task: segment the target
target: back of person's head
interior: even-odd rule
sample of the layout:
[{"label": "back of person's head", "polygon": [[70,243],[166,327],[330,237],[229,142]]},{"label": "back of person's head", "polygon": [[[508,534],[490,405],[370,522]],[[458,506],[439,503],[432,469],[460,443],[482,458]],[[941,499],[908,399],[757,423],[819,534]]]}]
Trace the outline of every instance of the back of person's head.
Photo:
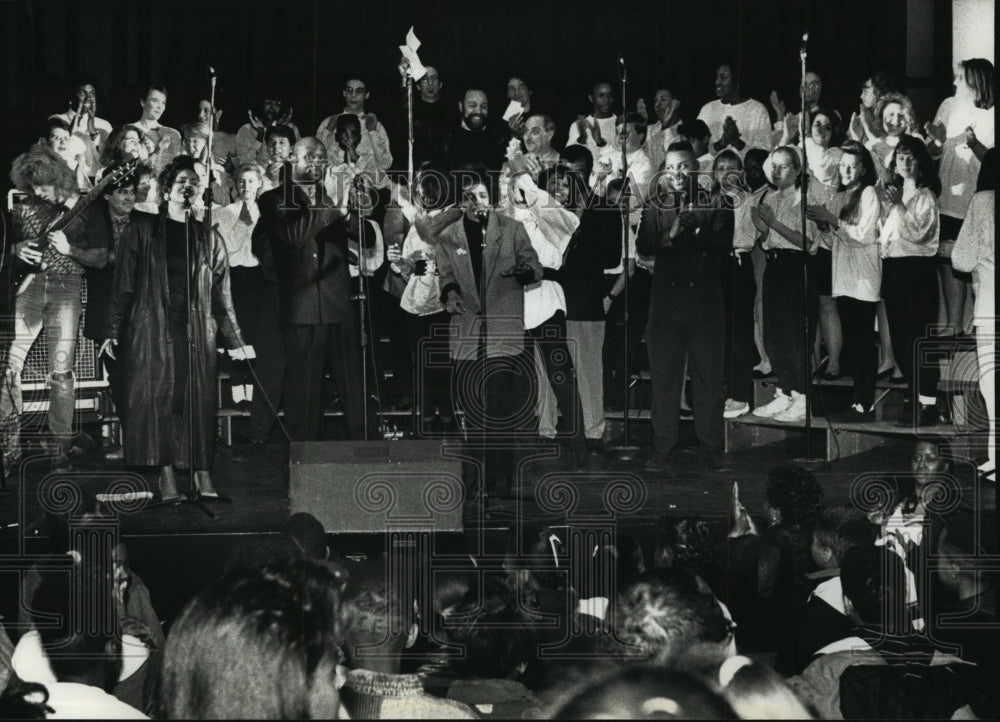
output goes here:
[{"label": "back of person's head", "polygon": [[683,138],[689,141],[696,140],[700,141],[711,137],[711,132],[707,125],[704,121],[697,119],[690,119],[684,121],[678,129],[678,134]]},{"label": "back of person's head", "polygon": [[273,137],[282,137],[287,139],[290,146],[293,146],[296,142],[296,138],[295,133],[291,127],[286,125],[274,125],[266,127],[264,139],[265,144]]},{"label": "back of person's head", "polygon": [[597,679],[555,712],[553,719],[731,719],[735,717],[733,710],[717,692],[695,676],[684,673],[646,666],[629,666],[601,679]]},{"label": "back of person's head", "polygon": [[804,467],[793,464],[785,464],[773,468],[769,471],[766,489],[766,500],[771,507],[780,511],[780,522],[782,526],[810,526],[823,506],[823,490],[815,476]]},{"label": "back of person's head", "polygon": [[344,592],[341,608],[341,619],[345,651],[350,667],[367,669],[373,658],[383,659],[387,656],[398,655],[415,640],[414,599],[405,597],[400,583],[386,578],[385,573],[377,573],[370,576],[353,580]]},{"label": "back of person's head", "polygon": [[118,678],[121,667],[121,639],[115,600],[113,565],[110,550],[103,553],[88,550],[85,557],[76,552],[69,556],[53,557],[56,564],[41,573],[41,579],[32,599],[32,617],[51,670],[58,681],[83,683],[109,690]]},{"label": "back of person's head", "polygon": [[840,570],[843,594],[858,622],[868,626],[880,627],[890,633],[906,631],[906,569],[899,556],[884,547],[868,546],[855,546],[845,551]]},{"label": "back of person's head", "polygon": [[517,605],[515,597],[511,594],[492,593],[483,599],[474,592],[448,610],[444,618],[444,625],[449,641],[462,646],[462,657],[455,667],[462,677],[473,679],[504,679],[516,677],[537,654],[538,639],[533,625],[538,621],[529,618]]},{"label": "back of person's head", "polygon": [[321,522],[315,517],[307,512],[297,512],[289,517],[285,530],[285,534],[293,543],[303,556],[313,559],[327,559],[329,555],[325,530]]},{"label": "back of person's head", "polygon": [[722,695],[741,719],[814,719],[813,714],[799,699],[781,676],[765,664],[756,663],[745,657],[737,656],[726,660],[719,669],[719,682],[722,687]]},{"label": "back of person's head", "polygon": [[704,520],[696,517],[689,517],[681,519],[665,518],[657,526],[662,535],[657,539],[653,567],[657,569],[672,569],[680,571],[688,571],[706,579],[710,577],[714,564],[714,546],[710,528]]},{"label": "back of person's head", "polygon": [[441,209],[448,203],[451,191],[449,185],[447,174],[443,168],[425,162],[421,166],[415,180],[415,184],[419,190],[422,205],[426,211]]},{"label": "back of person's head", "polygon": [[[875,527],[861,511],[850,505],[825,508],[816,518],[813,528],[813,556],[818,565],[824,568],[839,567],[847,550],[853,546],[872,545],[875,540]],[[816,558],[817,554],[822,557],[822,562]]]},{"label": "back of person's head", "polygon": [[582,166],[584,177],[588,180],[593,169],[594,162],[593,155],[589,149],[582,145],[567,145],[560,153],[560,161],[569,167]]},{"label": "back of person's head", "polygon": [[895,77],[883,69],[877,69],[870,77],[873,88],[877,97],[894,92],[898,92],[902,89]]},{"label": "back of person's head", "polygon": [[336,667],[339,657],[337,578],[324,563],[303,559],[232,573],[195,597],[175,622],[165,643],[160,686],[160,717],[184,719],[213,718],[302,719],[337,716],[340,706],[336,683]]},{"label": "back of person's head", "polygon": [[994,65],[988,59],[980,58],[972,58],[961,62],[966,82],[973,91],[974,95],[974,103],[977,108],[990,109],[994,106],[994,94],[995,72]]},{"label": "back of person's head", "polygon": [[512,579],[512,585],[523,593],[532,597],[540,610],[558,613],[572,609],[576,604],[577,592],[570,584],[570,553],[569,540],[564,537],[570,532],[542,526],[524,525],[514,525],[508,534],[505,561],[505,566]]},{"label": "back of person's head", "polygon": [[731,628],[713,594],[700,588],[696,577],[689,573],[661,571],[656,575],[647,575],[619,594],[614,612],[614,622],[618,638],[622,643],[641,649],[642,659],[664,663],[689,652],[696,646],[722,646],[728,639]]}]

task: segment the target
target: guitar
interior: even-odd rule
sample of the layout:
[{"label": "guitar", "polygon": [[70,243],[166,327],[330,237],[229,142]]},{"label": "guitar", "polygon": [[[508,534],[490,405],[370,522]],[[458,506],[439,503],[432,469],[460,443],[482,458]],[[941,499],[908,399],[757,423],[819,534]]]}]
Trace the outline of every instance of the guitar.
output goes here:
[{"label": "guitar", "polygon": [[[120,186],[136,172],[139,163],[139,159],[131,159],[106,173],[98,183],[67,212],[57,217],[46,229],[44,233],[27,242],[40,251],[44,251],[49,246],[48,233],[59,230],[63,231],[80,218],[87,208],[103,195],[106,188],[110,185]],[[20,295],[29,285],[39,270],[44,270],[44,262],[39,266],[22,261],[12,270],[11,283],[17,290],[15,295]]]}]

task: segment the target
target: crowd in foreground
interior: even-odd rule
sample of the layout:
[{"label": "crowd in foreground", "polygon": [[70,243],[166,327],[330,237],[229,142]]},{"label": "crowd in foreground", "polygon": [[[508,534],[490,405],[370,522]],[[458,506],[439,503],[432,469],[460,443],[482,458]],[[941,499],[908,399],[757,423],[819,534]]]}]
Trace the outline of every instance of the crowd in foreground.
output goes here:
[{"label": "crowd in foreground", "polygon": [[176,619],[162,627],[147,587],[130,568],[126,547],[107,542],[108,526],[95,516],[75,520],[72,538],[52,519],[52,553],[24,575],[20,624],[0,629],[0,715],[9,718],[335,718],[638,718],[796,719],[995,718],[997,661],[996,576],[975,565],[996,552],[995,519],[973,508],[975,476],[972,466],[951,456],[947,443],[922,438],[914,447],[908,471],[868,475],[864,492],[852,506],[827,505],[818,479],[801,467],[786,464],[770,470],[762,513],[749,515],[733,486],[731,527],[728,531],[698,518],[664,518],[647,546],[621,532],[594,545],[592,529],[517,527],[511,531],[504,557],[449,557],[447,569],[405,547],[389,549],[383,559],[354,564],[330,551],[322,525],[307,513],[293,514],[285,530],[287,549],[249,568],[232,568],[189,601]]}]

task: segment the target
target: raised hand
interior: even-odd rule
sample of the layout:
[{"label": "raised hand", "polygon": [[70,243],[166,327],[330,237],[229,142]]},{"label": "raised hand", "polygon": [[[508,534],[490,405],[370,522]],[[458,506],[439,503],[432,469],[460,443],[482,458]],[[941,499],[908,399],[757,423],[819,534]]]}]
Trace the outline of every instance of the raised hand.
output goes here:
[{"label": "raised hand", "polygon": [[849,122],[848,131],[849,135],[852,140],[859,142],[864,131],[860,114],[857,112],[853,112]]},{"label": "raised hand", "polygon": [[363,117],[365,124],[366,129],[370,132],[373,132],[377,130],[378,122],[377,116],[372,113],[366,113]]},{"label": "raised hand", "polygon": [[293,107],[289,107],[284,110],[277,120],[275,124],[282,125],[286,125],[290,124],[292,119],[293,113]]},{"label": "raised hand", "polygon": [[924,127],[925,131],[929,137],[941,144],[945,142],[947,134],[946,128],[943,123],[936,123],[927,122]]},{"label": "raised hand", "polygon": [[783,119],[787,114],[787,109],[785,104],[778,95],[777,91],[772,90],[769,97],[770,102],[772,107],[775,111],[778,118]]},{"label": "raised hand", "polygon": [[586,133],[587,125],[585,116],[579,115],[575,123],[578,133],[578,143],[582,144],[586,144]]},{"label": "raised hand", "polygon": [[637,101],[636,108],[638,114],[644,118],[648,120],[649,118],[646,105],[644,99],[640,97]]},{"label": "raised hand", "polygon": [[118,343],[117,339],[108,338],[103,341],[98,352],[98,357],[105,354],[113,360],[116,360],[115,348],[117,347]]},{"label": "raised hand", "polygon": [[255,130],[260,134],[264,132],[265,128],[264,123],[252,112],[254,111],[248,109],[247,114],[250,125]]}]

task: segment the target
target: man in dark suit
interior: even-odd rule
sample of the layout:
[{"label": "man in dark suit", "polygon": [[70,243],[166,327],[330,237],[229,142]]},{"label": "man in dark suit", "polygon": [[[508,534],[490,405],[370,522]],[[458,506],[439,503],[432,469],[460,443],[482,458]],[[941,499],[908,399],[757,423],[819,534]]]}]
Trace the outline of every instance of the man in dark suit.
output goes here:
[{"label": "man in dark suit", "polygon": [[287,430],[294,441],[319,439],[322,412],[322,388],[324,365],[330,363],[338,386],[352,440],[365,439],[365,402],[362,389],[362,362],[359,352],[360,344],[351,297],[348,242],[356,239],[364,249],[375,244],[368,223],[360,223],[356,212],[349,212],[343,188],[351,185],[350,179],[333,179],[326,177],[327,150],[317,138],[307,137],[295,143],[291,162],[280,185],[259,197],[260,219],[253,233],[253,249],[258,256],[268,248],[273,255],[278,278],[279,316],[287,359],[284,390]]},{"label": "man in dark suit", "polygon": [[509,491],[516,467],[517,432],[530,429],[534,414],[533,359],[525,352],[524,299],[523,286],[542,279],[543,271],[523,224],[492,210],[491,195],[483,175],[472,173],[463,176],[463,213],[460,220],[446,227],[437,237],[437,260],[442,301],[451,316],[450,356],[456,362],[455,399],[465,413],[469,442],[476,448],[483,448],[483,483],[479,488],[487,493]]}]

